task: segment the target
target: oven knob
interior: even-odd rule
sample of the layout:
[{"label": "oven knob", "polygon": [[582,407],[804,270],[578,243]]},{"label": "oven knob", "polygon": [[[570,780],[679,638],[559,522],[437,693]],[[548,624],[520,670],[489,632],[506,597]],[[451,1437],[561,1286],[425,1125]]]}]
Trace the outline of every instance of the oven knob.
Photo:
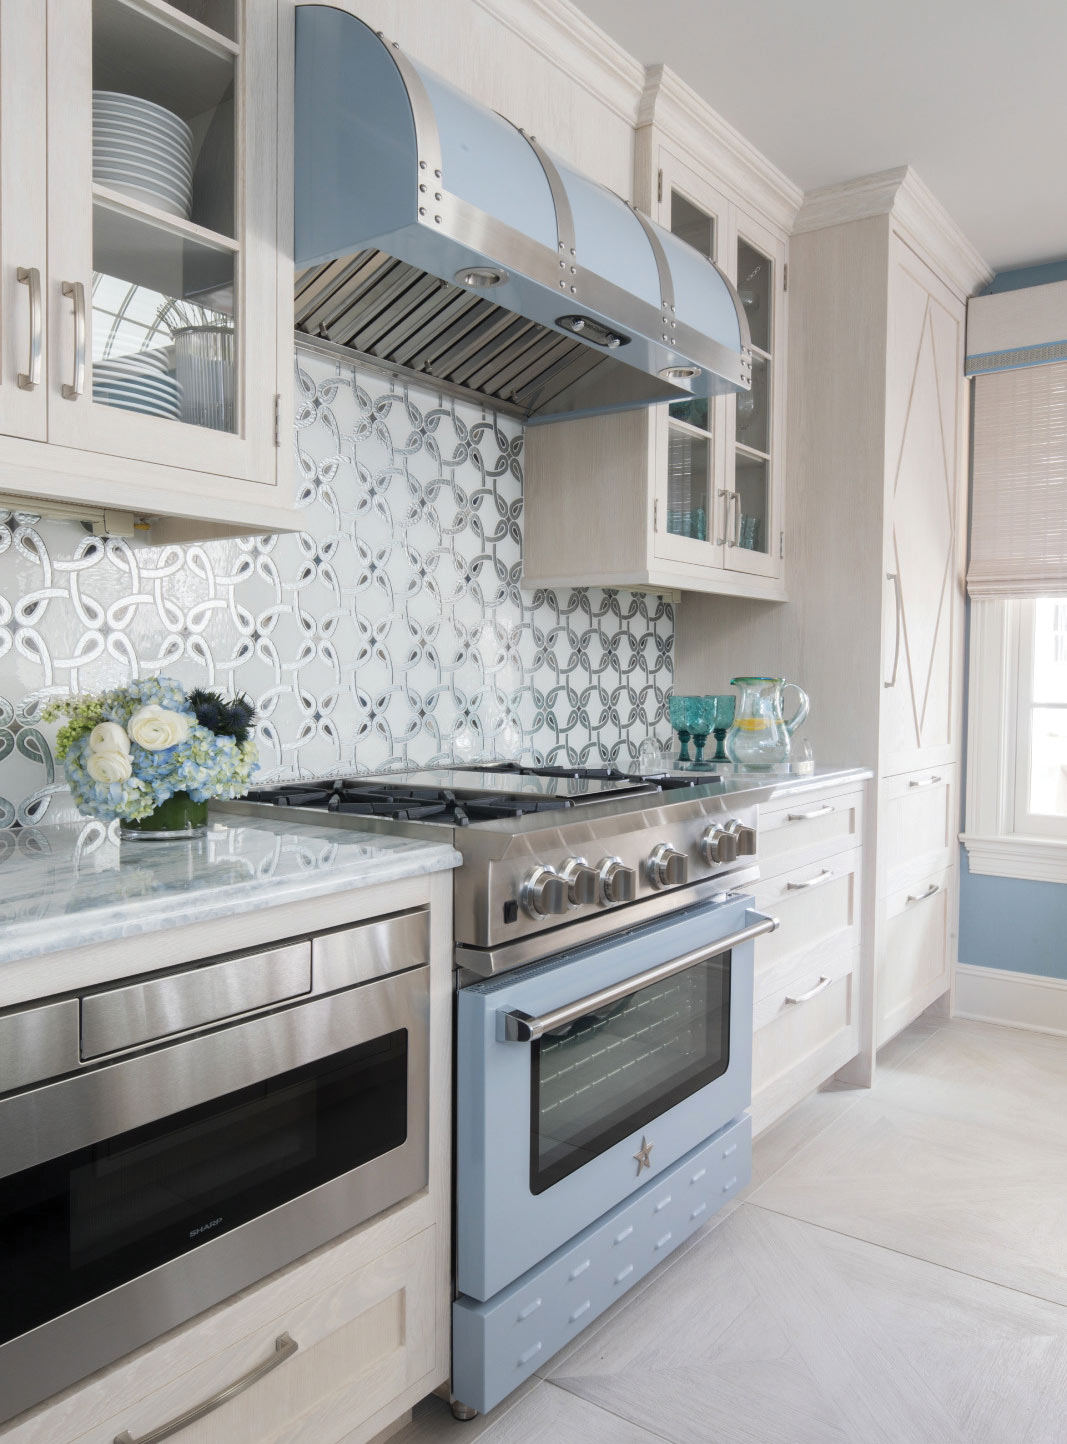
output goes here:
[{"label": "oven knob", "polygon": [[625,865],[617,858],[606,858],[601,861],[598,870],[601,887],[602,900],[605,904],[628,903],[633,901],[636,895],[637,881],[636,870]]},{"label": "oven knob", "polygon": [[738,839],[732,832],[718,824],[714,824],[706,829],[700,841],[700,851],[705,861],[710,865],[719,865],[735,861],[738,855]]},{"label": "oven knob", "polygon": [[687,880],[688,862],[685,854],[668,844],[659,844],[653,851],[648,860],[648,876],[653,887],[659,888],[684,884]]},{"label": "oven knob", "polygon": [[599,880],[597,871],[588,865],[584,858],[573,857],[566,860],[560,871],[562,877],[568,885],[569,904],[574,907],[594,904],[597,900],[599,889]]},{"label": "oven knob", "polygon": [[565,914],[569,908],[568,885],[565,879],[549,867],[541,866],[534,869],[523,882],[520,897],[523,907],[530,916],[541,921],[548,916]]},{"label": "oven knob", "polygon": [[737,856],[754,856],[756,852],[756,829],[746,825],[737,819],[732,819],[725,826],[725,831],[737,840]]}]

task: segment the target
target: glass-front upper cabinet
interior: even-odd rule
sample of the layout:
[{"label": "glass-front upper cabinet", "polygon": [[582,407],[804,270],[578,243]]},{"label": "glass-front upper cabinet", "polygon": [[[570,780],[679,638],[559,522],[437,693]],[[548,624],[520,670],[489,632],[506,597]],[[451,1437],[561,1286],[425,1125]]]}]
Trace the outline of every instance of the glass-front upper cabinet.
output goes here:
[{"label": "glass-front upper cabinet", "polygon": [[784,339],[782,300],[784,292],[784,244],[749,218],[738,214],[733,240],[735,269],[732,277],[749,323],[752,353],[752,388],[729,402],[728,415],[732,469],[726,564],[729,569],[769,576],[780,575],[784,543],[781,498],[781,457],[784,408],[779,396],[781,374],[780,344]]},{"label": "glass-front upper cabinet", "polygon": [[780,468],[782,417],[780,343],[783,333],[784,242],[754,222],[707,181],[660,148],[654,208],[660,223],[715,262],[737,287],[750,326],[753,363],[752,391],[735,396],[677,402],[662,409],[657,448],[658,464],[655,551],[666,560],[771,578],[781,577],[784,546]]},{"label": "glass-front upper cabinet", "polygon": [[278,349],[277,13],[270,0],[48,0],[48,173],[49,441],[82,450],[185,468],[194,473],[232,477],[257,493],[276,482],[275,419]]}]

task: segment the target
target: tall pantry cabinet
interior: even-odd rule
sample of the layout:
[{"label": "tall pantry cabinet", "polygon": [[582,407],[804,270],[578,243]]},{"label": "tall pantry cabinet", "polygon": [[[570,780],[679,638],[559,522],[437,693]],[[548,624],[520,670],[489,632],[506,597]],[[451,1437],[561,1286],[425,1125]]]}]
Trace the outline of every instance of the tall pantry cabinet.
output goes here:
[{"label": "tall pantry cabinet", "polygon": [[797,678],[813,697],[806,730],[819,761],[877,766],[865,891],[866,937],[872,940],[873,958],[860,1008],[864,1048],[852,1070],[858,1082],[869,1076],[873,1051],[949,990],[956,943],[957,847],[961,747],[968,396],[963,371],[965,298],[987,280],[989,272],[913,172],[903,169],[807,195],[790,242],[790,353],[787,486],[791,512],[790,608],[709,609],[706,603],[679,608],[678,683],[685,690],[721,690],[737,666]]}]

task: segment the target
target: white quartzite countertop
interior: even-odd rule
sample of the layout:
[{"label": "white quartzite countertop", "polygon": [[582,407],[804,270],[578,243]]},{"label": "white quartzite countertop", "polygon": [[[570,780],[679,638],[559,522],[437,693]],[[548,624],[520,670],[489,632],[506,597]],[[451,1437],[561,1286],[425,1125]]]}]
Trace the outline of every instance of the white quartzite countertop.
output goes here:
[{"label": "white quartzite countertop", "polygon": [[115,829],[94,821],[0,831],[0,964],[252,912],[453,868],[462,860],[450,845],[300,822],[212,815],[207,835],[201,840],[167,842],[143,840],[119,843]]}]

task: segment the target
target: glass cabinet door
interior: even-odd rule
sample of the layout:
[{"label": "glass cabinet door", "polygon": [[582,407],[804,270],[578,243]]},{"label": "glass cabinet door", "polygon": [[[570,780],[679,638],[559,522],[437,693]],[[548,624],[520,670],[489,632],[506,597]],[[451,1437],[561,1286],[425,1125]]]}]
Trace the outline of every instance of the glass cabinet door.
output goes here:
[{"label": "glass cabinet door", "polygon": [[[725,458],[724,400],[688,399],[669,404],[665,409],[665,456],[659,466],[656,553],[701,565],[722,566],[724,497],[721,480]],[[660,219],[671,231],[713,261],[719,258],[726,203],[683,167],[666,165],[662,173],[663,200]]]},{"label": "glass cabinet door", "polygon": [[47,390],[45,373],[46,241],[45,141],[46,47],[45,7],[40,0],[5,0],[0,7],[0,285],[0,433],[44,441],[47,427]]},{"label": "glass cabinet door", "polygon": [[782,543],[778,498],[778,479],[780,417],[776,418],[779,346],[782,331],[780,301],[783,286],[781,244],[740,217],[735,244],[735,284],[749,323],[752,353],[752,383],[750,392],[737,394],[730,411],[733,488],[728,503],[726,566],[733,570],[772,576],[780,574]]},{"label": "glass cabinet door", "polygon": [[262,485],[276,480],[273,413],[276,384],[276,118],[277,31],[271,7],[233,0],[49,0],[49,161],[50,441],[98,452],[230,476]]}]

